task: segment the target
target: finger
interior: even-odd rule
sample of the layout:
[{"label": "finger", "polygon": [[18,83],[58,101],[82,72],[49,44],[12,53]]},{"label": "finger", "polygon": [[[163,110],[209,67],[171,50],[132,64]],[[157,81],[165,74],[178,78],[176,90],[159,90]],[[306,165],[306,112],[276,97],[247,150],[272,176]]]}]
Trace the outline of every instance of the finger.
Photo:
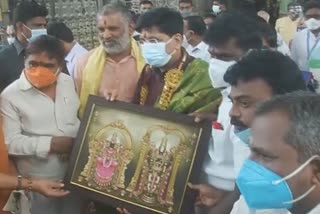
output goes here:
[{"label": "finger", "polygon": [[60,189],[64,187],[65,185],[63,183],[57,182],[55,182],[51,184],[51,187],[55,189]]},{"label": "finger", "polygon": [[123,210],[125,214],[132,214],[130,212],[125,209]]},{"label": "finger", "polygon": [[200,185],[192,184],[193,183],[189,183],[187,184],[190,189],[196,190],[200,190]]},{"label": "finger", "polygon": [[217,202],[218,201],[209,198],[205,198],[202,200],[202,204],[208,207],[210,207],[214,206]]},{"label": "finger", "polygon": [[194,121],[197,123],[201,122],[203,120],[199,117],[195,117]]},{"label": "finger", "polygon": [[55,198],[63,197],[71,193],[68,191],[51,191],[53,192],[49,192],[51,193],[47,195],[50,197],[57,197]]},{"label": "finger", "polygon": [[201,200],[195,202],[195,206],[203,206],[203,204]]},{"label": "finger", "polygon": [[104,92],[104,96],[106,100],[110,100],[111,98],[111,92],[109,90],[105,90]]},{"label": "finger", "polygon": [[123,212],[121,208],[118,208],[116,209],[118,213],[123,214]]},{"label": "finger", "polygon": [[110,101],[115,101],[118,95],[118,92],[115,88],[113,91],[112,89],[111,98],[110,96]]}]

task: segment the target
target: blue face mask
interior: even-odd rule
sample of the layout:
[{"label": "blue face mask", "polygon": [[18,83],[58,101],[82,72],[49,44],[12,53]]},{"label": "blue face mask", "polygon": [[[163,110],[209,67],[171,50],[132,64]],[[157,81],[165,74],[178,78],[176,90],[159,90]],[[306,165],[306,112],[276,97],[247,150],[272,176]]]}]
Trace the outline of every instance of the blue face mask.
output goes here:
[{"label": "blue face mask", "polygon": [[148,64],[155,67],[162,67],[166,65],[170,60],[172,57],[172,55],[167,53],[166,50],[166,44],[171,41],[169,40],[167,43],[163,42],[154,43],[146,42],[142,44],[141,43],[141,47],[142,53],[144,58],[147,63]]},{"label": "blue face mask", "polygon": [[42,35],[47,35],[47,29],[43,28],[39,29],[31,29],[25,25],[24,25],[27,29],[31,31],[31,36],[32,37],[28,38],[23,34],[23,36],[28,40],[26,41],[30,42],[34,40],[38,37]]},{"label": "blue face mask", "polygon": [[246,129],[237,133],[236,134],[242,142],[248,145],[250,140],[251,134],[251,129],[249,128],[247,129]]},{"label": "blue face mask", "polygon": [[284,178],[281,177],[257,162],[250,160],[246,160],[236,180],[237,185],[247,204],[251,209],[257,210],[262,209],[290,209],[292,206],[292,204],[304,198],[312,192],[316,187],[315,185],[310,188],[306,193],[295,199],[293,199],[293,195],[287,182],[286,181],[294,176],[303,170],[310,162],[316,158],[320,158],[317,156],[313,156],[293,172]]}]

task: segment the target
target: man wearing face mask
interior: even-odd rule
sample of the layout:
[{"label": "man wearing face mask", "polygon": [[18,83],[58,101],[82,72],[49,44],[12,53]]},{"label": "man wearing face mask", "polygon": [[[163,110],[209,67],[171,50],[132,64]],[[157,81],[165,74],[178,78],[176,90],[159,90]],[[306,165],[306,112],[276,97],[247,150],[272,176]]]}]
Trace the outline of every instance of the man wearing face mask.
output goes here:
[{"label": "man wearing face mask", "polygon": [[[220,15],[210,27],[205,35],[204,40],[209,46],[209,51],[212,57],[209,68],[209,74],[212,84],[216,88],[220,88],[222,96],[222,102],[219,108],[217,122],[221,124],[224,129],[212,128],[213,142],[209,144],[209,148],[203,168],[202,185],[191,186],[198,191],[200,198],[206,195],[210,196],[203,199],[210,198],[213,200],[206,201],[200,200],[196,202],[196,205],[210,207],[214,207],[215,213],[227,213],[231,211],[234,202],[238,198],[232,199],[231,193],[234,189],[235,174],[234,169],[233,145],[230,138],[232,125],[230,123],[230,118],[228,115],[232,104],[228,97],[231,89],[229,84],[224,81],[223,77],[229,67],[246,54],[249,49],[260,49],[262,46],[262,39],[258,31],[259,27],[257,22],[253,18],[249,17],[242,13],[236,12],[227,12]],[[230,201],[227,200],[223,203],[219,203],[223,199],[228,196],[231,197]],[[220,206],[215,207],[218,203]],[[207,213],[204,209],[202,212]]]},{"label": "man wearing face mask", "polygon": [[316,78],[318,77],[318,70],[315,74],[314,65],[311,61],[319,58],[317,51],[320,47],[319,43],[320,39],[320,1],[308,1],[305,5],[304,10],[304,14],[305,20],[304,24],[307,28],[297,33],[295,37],[292,41],[291,50],[291,55],[292,59],[296,62],[301,70],[304,74],[305,80],[308,86],[309,90],[314,91],[319,90],[319,86]]},{"label": "man wearing face mask", "polygon": [[182,48],[183,32],[183,20],[180,14],[172,9],[166,8],[156,8],[141,16],[137,26],[141,33],[140,41],[143,56],[148,64],[144,69],[139,81],[136,93],[135,103],[151,106],[164,110],[169,110],[180,113],[207,112],[213,112],[219,103],[220,92],[212,87],[207,71],[208,67],[208,63],[200,59],[195,59],[189,55],[186,50]]},{"label": "man wearing face mask", "polygon": [[313,93],[301,92],[293,93],[276,97],[262,104],[257,111],[252,127],[252,137],[250,143],[251,154],[249,159],[245,161],[243,166],[237,179],[237,183],[244,198],[251,209],[259,210],[262,209],[275,209],[284,208],[289,209],[292,214],[316,214],[320,213],[320,180],[319,176],[320,160],[319,142],[320,132],[319,126],[320,104],[320,96]]},{"label": "man wearing face mask", "polygon": [[297,64],[302,71],[309,72],[309,67],[308,63],[311,55],[313,51],[320,47],[320,19],[320,3],[317,1],[310,1],[305,4],[304,10],[305,24],[307,28],[297,33],[292,42],[291,50],[291,54],[292,58]]},{"label": "man wearing face mask", "polygon": [[297,31],[297,29],[301,21],[302,17],[302,8],[300,4],[296,2],[291,2],[293,3],[288,4],[288,16],[283,17],[278,19],[276,22],[275,30],[279,33],[286,43],[288,45],[290,45],[291,40],[293,39]]},{"label": "man wearing face mask", "polygon": [[[233,151],[232,157],[233,167],[228,169],[224,169],[223,173],[233,172],[235,177],[238,175],[244,161],[249,155],[248,140],[250,136],[250,130],[251,124],[254,118],[257,105],[269,99],[273,96],[279,94],[283,94],[299,90],[305,90],[305,86],[301,72],[293,61],[288,57],[278,52],[269,50],[252,50],[236,64],[229,69],[224,76],[224,80],[232,86],[229,96],[232,102],[232,107],[229,113],[231,119],[230,121],[232,125],[231,129],[229,142],[223,142],[232,144],[232,149],[226,152]],[[274,214],[287,213],[287,210],[266,210],[257,210],[259,211],[250,210],[242,198],[234,207],[231,214]],[[234,192],[222,200],[218,206],[213,209],[209,213],[229,213],[235,201],[239,198],[237,187]],[[218,209],[224,206],[229,199],[229,207],[220,210]],[[217,141],[214,146],[219,146]],[[205,195],[203,201],[207,200]],[[214,133],[219,134],[219,132],[212,132]],[[212,160],[218,160],[217,158]]]},{"label": "man wearing face mask", "polygon": [[227,11],[227,2],[228,4],[227,0],[213,0],[212,5],[212,11],[214,15],[218,15],[223,12]]},{"label": "man wearing face mask", "polygon": [[[266,51],[268,50],[259,51],[253,50],[248,53],[248,55],[243,58],[236,64],[227,71],[224,77],[225,81],[231,85],[231,91],[229,96],[233,104],[229,114],[231,119],[231,122],[234,126],[234,134],[231,138],[233,143],[234,153],[234,162],[235,174],[238,175],[244,161],[248,157],[249,153],[248,140],[250,136],[250,130],[257,106],[264,101],[269,100],[272,96],[306,89],[301,72],[293,61],[288,57],[274,51]],[[250,213],[254,214],[263,213],[286,213],[286,210],[267,210],[249,211],[249,208],[254,209],[257,207],[251,207],[247,208],[247,205],[240,200],[234,208],[231,214],[243,214]],[[268,209],[268,207],[260,207],[260,209]],[[278,207],[282,209],[287,207]],[[277,207],[269,207],[273,208]]]},{"label": "man wearing face mask", "polygon": [[209,61],[211,57],[209,52],[208,51],[208,45],[203,42],[203,37],[206,31],[206,26],[201,16],[190,16],[185,18],[184,19],[184,35],[189,45],[186,49],[189,55],[190,55],[196,58],[199,58],[207,62],[209,62]]},{"label": "man wearing face mask", "polygon": [[185,18],[189,16],[193,15],[193,4],[192,0],[179,0],[179,11],[181,14],[183,18]]},{"label": "man wearing face mask", "polygon": [[[75,90],[73,79],[68,75],[61,73],[64,60],[64,51],[63,46],[60,41],[50,36],[42,35],[29,43],[25,50],[25,66],[19,79],[10,84],[1,94],[1,111],[3,118],[3,125],[5,141],[9,154],[16,164],[18,173],[22,176],[28,178],[41,178],[56,181],[63,180],[67,169],[68,159],[70,153],[80,124],[77,114],[79,106],[79,99]],[[68,198],[60,199],[55,199],[47,198],[37,193],[33,193],[31,203],[31,214],[77,214],[81,212],[78,199],[72,193]]]},{"label": "man wearing face mask", "polygon": [[83,56],[79,58],[78,62],[75,67],[75,80],[77,92],[80,96],[80,108],[79,113],[82,117],[89,94],[105,97],[110,100],[116,100],[127,102],[132,102],[134,97],[135,90],[141,73],[145,65],[139,45],[132,37],[134,26],[130,11],[120,4],[112,4],[105,5],[97,15],[97,24],[99,40],[101,45]]},{"label": "man wearing face mask", "polygon": [[48,13],[47,9],[34,1],[24,1],[16,7],[14,11],[14,15],[13,19],[16,32],[16,38],[13,43],[9,46],[5,48],[0,51],[0,92],[11,83],[17,79],[18,79],[24,67],[24,50],[27,45],[31,39],[35,38],[40,35],[46,34],[46,29],[47,21],[46,17]]},{"label": "man wearing face mask", "polygon": [[[192,57],[181,47],[183,35],[183,19],[179,13],[169,8],[156,8],[141,16],[137,25],[141,33],[140,39],[143,56],[148,64],[143,71],[140,78],[137,89],[135,103],[142,105],[151,106],[159,109],[166,110],[187,114],[197,112],[215,112],[220,104],[220,92],[212,87],[208,73],[208,63],[200,59],[196,59]],[[119,213],[130,213],[123,209],[118,208]]]}]

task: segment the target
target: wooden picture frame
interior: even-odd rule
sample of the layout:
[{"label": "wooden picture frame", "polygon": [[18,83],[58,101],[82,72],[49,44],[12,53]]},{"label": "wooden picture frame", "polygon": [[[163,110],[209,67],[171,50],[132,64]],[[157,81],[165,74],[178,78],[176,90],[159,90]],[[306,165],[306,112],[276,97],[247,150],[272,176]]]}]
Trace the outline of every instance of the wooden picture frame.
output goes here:
[{"label": "wooden picture frame", "polygon": [[125,208],[134,214],[149,214],[153,213],[170,214],[184,214],[193,213],[195,197],[195,193],[186,185],[190,182],[198,184],[204,157],[206,153],[211,133],[211,125],[209,121],[204,121],[196,124],[193,117],[168,111],[164,111],[150,107],[145,107],[123,102],[110,102],[101,97],[90,96],[71,156],[66,180],[67,188],[74,192],[78,192],[93,200],[115,207]]}]

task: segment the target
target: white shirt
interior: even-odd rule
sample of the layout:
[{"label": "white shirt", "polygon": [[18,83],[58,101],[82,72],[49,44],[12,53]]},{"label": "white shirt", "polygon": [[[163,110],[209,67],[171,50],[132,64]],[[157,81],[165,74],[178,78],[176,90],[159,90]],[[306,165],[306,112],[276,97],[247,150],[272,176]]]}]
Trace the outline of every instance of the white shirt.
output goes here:
[{"label": "white shirt", "polygon": [[53,136],[59,136],[76,137],[80,122],[77,117],[77,113],[79,106],[79,101],[72,78],[66,74],[60,73],[57,82],[55,103],[46,95],[33,87],[27,80],[23,71],[20,78],[7,87],[1,94],[1,110],[3,117],[3,126],[5,138],[5,142],[7,146],[9,155],[13,156],[13,158],[17,166],[19,173],[24,176],[39,177],[44,177],[50,179],[63,179],[66,171],[67,162],[61,160],[58,155],[49,153],[51,144],[51,140]]},{"label": "white shirt", "polygon": [[186,49],[189,55],[193,56],[195,58],[199,58],[207,62],[209,62],[211,57],[210,53],[208,52],[209,46],[202,41],[196,46],[194,48],[190,43]]},{"label": "white shirt", "polygon": [[[261,210],[250,210],[245,201],[243,196],[240,196],[239,200],[235,203],[232,210],[230,214],[291,214],[290,211],[289,211],[285,209],[279,209]],[[307,213],[310,214],[319,214],[320,212],[320,204],[313,209],[309,212]]]},{"label": "white shirt", "polygon": [[291,56],[291,54],[290,50],[288,46],[284,41],[279,33],[277,33],[277,46],[278,44],[277,51],[278,51],[283,54],[289,56]]},{"label": "white shirt", "polygon": [[[230,214],[290,214],[290,212],[288,210],[284,209],[278,209],[260,210],[250,210],[245,201],[243,196],[240,196],[239,200],[235,203],[232,210]],[[257,196],[258,198],[258,195]]]},{"label": "white shirt", "polygon": [[222,97],[222,101],[219,110],[217,121],[223,126],[223,130],[217,130],[213,129],[212,132],[213,143],[209,144],[208,154],[207,155],[203,167],[203,171],[207,180],[202,180],[217,188],[228,191],[233,191],[235,184],[235,180],[244,162],[250,155],[250,150],[247,144],[241,141],[241,140],[234,132],[234,126],[231,125],[229,113],[232,107],[232,103],[228,96],[231,90],[231,87],[228,88],[221,91]]},{"label": "white shirt", "polygon": [[[297,33],[292,41],[291,50],[291,55],[292,59],[296,62],[301,71],[309,71],[308,60],[309,62],[308,55],[311,55],[312,49],[314,50],[319,47],[320,47],[320,42],[316,43],[319,38],[316,38],[314,34],[309,31],[308,29],[305,29]],[[308,47],[309,45],[309,49],[308,51]]]},{"label": "white shirt", "polygon": [[230,134],[232,126],[230,122],[229,112],[232,106],[231,100],[228,97],[231,89],[230,87],[221,91],[222,97],[222,103],[220,104],[218,117],[217,120],[223,127],[223,130],[212,129],[212,135],[213,141],[209,145],[208,153],[206,156],[205,161],[203,165],[203,171],[205,178],[203,181],[208,183],[216,188],[228,191],[233,191],[235,184],[235,176],[233,150],[233,144],[230,138]]},{"label": "white shirt", "polygon": [[318,205],[307,214],[319,214],[320,212],[320,204]]},{"label": "white shirt", "polygon": [[75,77],[74,76],[75,65],[79,56],[83,56],[82,55],[87,53],[88,51],[82,46],[78,43],[76,42],[72,49],[70,51],[65,58],[67,68],[69,73],[71,77]]}]

